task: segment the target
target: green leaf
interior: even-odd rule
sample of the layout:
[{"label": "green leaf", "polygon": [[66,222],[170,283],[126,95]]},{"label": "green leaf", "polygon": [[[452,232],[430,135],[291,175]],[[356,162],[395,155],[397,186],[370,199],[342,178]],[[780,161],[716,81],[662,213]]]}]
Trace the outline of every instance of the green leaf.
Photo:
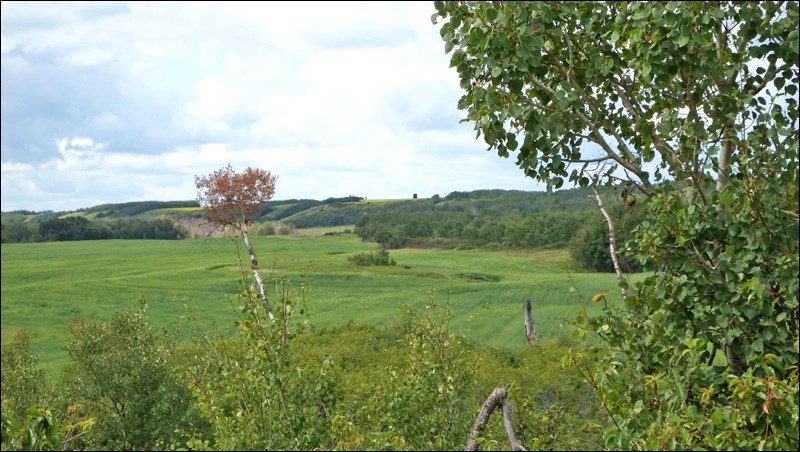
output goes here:
[{"label": "green leaf", "polygon": [[724,420],[723,419],[723,413],[718,409],[711,414],[710,418],[713,424],[718,426],[722,424],[723,424]]},{"label": "green leaf", "polygon": [[724,206],[728,206],[732,203],[734,198],[733,193],[727,190],[724,190],[719,193],[719,197],[720,203]]},{"label": "green leaf", "polygon": [[500,76],[502,73],[502,68],[499,67],[495,67],[491,72],[492,76],[496,78]]},{"label": "green leaf", "polygon": [[651,65],[648,63],[643,63],[641,69],[641,76],[646,79],[649,77],[651,70]]},{"label": "green leaf", "polygon": [[752,350],[753,350],[757,353],[761,353],[763,350],[763,342],[761,338],[756,338],[750,343]]}]

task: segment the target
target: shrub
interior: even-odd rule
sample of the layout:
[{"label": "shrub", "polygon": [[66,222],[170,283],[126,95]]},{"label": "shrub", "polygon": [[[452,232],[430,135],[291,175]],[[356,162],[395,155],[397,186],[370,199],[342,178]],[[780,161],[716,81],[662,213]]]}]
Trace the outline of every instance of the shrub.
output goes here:
[{"label": "shrub", "polygon": [[251,231],[252,234],[258,236],[269,236],[276,235],[276,229],[274,224],[264,222],[266,223],[259,224],[253,227]]},{"label": "shrub", "polygon": [[75,318],[70,327],[73,338],[66,346],[72,362],[64,371],[62,384],[67,397],[80,403],[86,415],[97,418],[97,424],[92,430],[90,448],[157,450],[161,445],[184,441],[181,431],[196,428],[188,425],[191,408],[191,400],[188,385],[178,379],[169,362],[175,348],[175,341],[166,330],[159,332],[153,330],[145,314],[147,302],[143,296],[136,311],[115,311],[110,322],[91,321]]},{"label": "shrub", "polygon": [[38,366],[38,359],[31,350],[30,337],[26,330],[21,330],[16,334],[11,342],[3,344],[0,356],[2,360],[2,390],[0,390],[4,404],[4,410],[10,409],[16,417],[24,418],[28,408],[40,405],[46,402],[47,383],[44,372]]},{"label": "shrub", "polygon": [[348,261],[355,263],[357,265],[366,266],[379,265],[383,266],[396,265],[396,261],[392,258],[391,258],[387,250],[380,250],[376,251],[372,251],[368,253],[361,253],[348,257]]}]

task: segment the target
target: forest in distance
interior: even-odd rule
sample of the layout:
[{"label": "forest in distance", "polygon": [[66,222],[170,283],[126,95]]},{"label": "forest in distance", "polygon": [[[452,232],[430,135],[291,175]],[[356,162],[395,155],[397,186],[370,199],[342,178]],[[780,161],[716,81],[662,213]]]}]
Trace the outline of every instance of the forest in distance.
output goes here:
[{"label": "forest in distance", "polygon": [[[607,228],[588,189],[577,188],[550,192],[532,192],[499,189],[452,192],[444,197],[416,198],[371,201],[357,196],[316,200],[265,201],[254,219],[253,235],[285,235],[302,228],[352,225],[357,236],[388,249],[407,247],[516,249],[550,247],[569,249],[585,268],[603,272],[614,271],[606,243]],[[148,201],[101,205],[69,212],[42,212],[18,211],[2,213],[2,243],[110,239],[180,239],[205,236],[189,230],[203,222],[203,212],[196,201]],[[644,209],[627,209],[617,190],[603,190],[603,197],[611,210],[619,217],[617,226],[623,242],[642,218]],[[623,259],[627,271],[641,270],[633,260]]]}]

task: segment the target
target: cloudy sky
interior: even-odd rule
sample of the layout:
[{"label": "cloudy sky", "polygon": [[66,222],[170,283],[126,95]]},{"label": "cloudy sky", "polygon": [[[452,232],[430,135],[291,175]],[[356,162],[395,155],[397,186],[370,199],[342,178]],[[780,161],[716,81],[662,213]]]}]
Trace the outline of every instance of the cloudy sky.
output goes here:
[{"label": "cloudy sky", "polygon": [[279,175],[274,199],[321,198],[354,195],[375,199],[433,195],[487,188],[539,190],[543,187],[524,177],[513,161],[489,152],[456,107],[461,92],[455,70],[451,68],[436,26],[430,22],[434,2],[285,2],[2,2],[2,210],[70,210],[104,203],[149,200],[186,200],[195,198],[194,175],[205,175],[230,163],[237,170],[255,166]]}]

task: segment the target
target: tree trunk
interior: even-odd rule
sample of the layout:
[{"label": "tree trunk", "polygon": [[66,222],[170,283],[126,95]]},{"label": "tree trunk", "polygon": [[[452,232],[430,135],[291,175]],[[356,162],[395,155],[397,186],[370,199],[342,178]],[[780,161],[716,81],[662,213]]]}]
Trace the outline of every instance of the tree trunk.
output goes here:
[{"label": "tree trunk", "polygon": [[273,323],[274,321],[274,314],[270,304],[264,283],[260,276],[258,269],[258,264],[257,259],[249,238],[249,231],[245,222],[240,229],[243,237],[244,242],[250,257],[251,266],[256,282],[258,286],[261,298],[268,316]]},{"label": "tree trunk", "polygon": [[524,306],[524,314],[526,333],[527,340],[530,345],[535,345],[538,341],[536,332],[535,321],[532,316],[531,311],[531,301],[527,300]]},{"label": "tree trunk", "polygon": [[[719,166],[717,170],[717,180],[716,187],[717,191],[722,191],[728,186],[729,182],[728,169],[729,171],[729,161],[734,150],[733,131],[733,124],[729,122],[724,129],[723,145],[720,151],[719,162]],[[748,367],[746,359],[741,353],[738,353],[731,343],[723,341],[722,348],[724,350],[729,369],[736,375],[742,375]],[[720,204],[717,208],[720,216],[724,215],[724,207]]]},{"label": "tree trunk", "polygon": [[733,346],[729,343],[725,342],[723,347],[727,361],[728,361],[728,366],[732,373],[740,377],[746,371],[748,367],[747,362],[743,355],[735,352]]},{"label": "tree trunk", "polygon": [[728,171],[730,163],[729,162],[734,149],[733,135],[734,125],[730,122],[725,127],[723,133],[724,135],[722,149],[720,150],[717,173],[717,178],[716,187],[717,191],[723,190],[729,183]]},{"label": "tree trunk", "polygon": [[[592,188],[595,200],[601,212],[605,218],[609,229],[609,244],[610,252],[617,278],[620,283],[623,281],[623,278],[616,250],[617,248],[616,244],[615,231],[613,220],[604,207],[598,192],[596,186],[592,184]],[[622,288],[622,296],[627,298],[627,290]]]},{"label": "tree trunk", "polygon": [[511,417],[511,409],[509,404],[505,402],[507,395],[507,390],[504,388],[495,388],[483,404],[476,419],[473,429],[467,441],[466,451],[478,451],[478,440],[488,421],[491,415],[498,406],[502,407],[505,429],[511,445],[511,450],[518,451],[522,451],[526,450],[517,440],[515,434]]}]

